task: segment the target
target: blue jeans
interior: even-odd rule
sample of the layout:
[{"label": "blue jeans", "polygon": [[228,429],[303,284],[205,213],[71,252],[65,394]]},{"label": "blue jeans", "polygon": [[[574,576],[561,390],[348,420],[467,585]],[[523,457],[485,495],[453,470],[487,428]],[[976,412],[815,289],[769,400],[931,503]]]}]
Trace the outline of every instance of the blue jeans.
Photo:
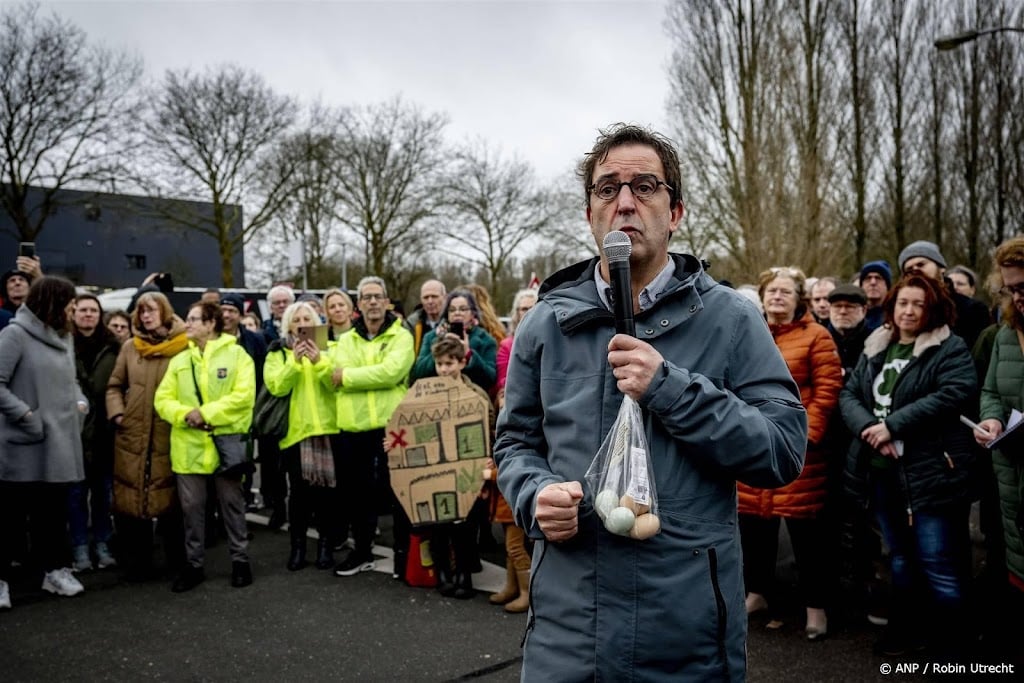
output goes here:
[{"label": "blue jeans", "polygon": [[95,543],[107,543],[112,535],[111,507],[112,503],[112,474],[107,472],[99,472],[87,466],[85,480],[71,485],[68,496],[69,516],[69,529],[73,547],[88,545],[88,533],[91,507],[92,536]]},{"label": "blue jeans", "polygon": [[906,595],[911,591],[918,577],[922,577],[931,597],[940,608],[960,608],[963,602],[964,575],[963,568],[968,564],[964,554],[968,551],[968,514],[965,506],[953,504],[937,510],[913,511],[913,524],[909,525],[905,502],[893,474],[885,473],[874,484],[872,493],[881,533],[890,550],[893,589]]}]

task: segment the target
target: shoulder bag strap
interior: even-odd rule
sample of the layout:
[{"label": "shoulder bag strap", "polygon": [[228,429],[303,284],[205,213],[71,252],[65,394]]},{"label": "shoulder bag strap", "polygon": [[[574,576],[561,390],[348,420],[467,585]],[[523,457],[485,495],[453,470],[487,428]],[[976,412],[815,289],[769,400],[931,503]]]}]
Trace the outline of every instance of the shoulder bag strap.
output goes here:
[{"label": "shoulder bag strap", "polygon": [[195,372],[195,367],[194,360],[190,358],[190,362],[192,374],[197,398],[199,402],[200,406],[204,403],[203,399],[198,383]]}]

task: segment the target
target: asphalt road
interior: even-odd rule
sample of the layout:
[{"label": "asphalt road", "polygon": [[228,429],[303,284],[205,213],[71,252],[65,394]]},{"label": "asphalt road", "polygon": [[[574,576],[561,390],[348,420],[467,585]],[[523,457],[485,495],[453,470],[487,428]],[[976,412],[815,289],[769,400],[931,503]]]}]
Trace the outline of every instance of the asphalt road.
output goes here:
[{"label": "asphalt road", "polygon": [[[25,577],[12,583],[13,608],[0,613],[0,681],[301,681],[514,681],[520,678],[520,642],[526,623],[526,615],[509,615],[487,602],[485,592],[466,602],[441,597],[431,589],[410,588],[390,578],[390,550],[379,546],[378,570],[342,579],[311,567],[295,573],[285,570],[289,534],[253,524],[255,538],[250,545],[256,583],[242,590],[229,587],[230,566],[224,541],[207,552],[207,582],[187,594],[172,594],[167,579],[129,585],[113,569],[82,574],[86,593],[71,599],[47,595]],[[921,680],[921,674],[884,675],[881,670],[907,660],[884,660],[870,654],[875,630],[859,620],[832,619],[830,638],[815,644],[803,639],[801,615],[794,611],[779,631],[766,630],[762,618],[751,619],[749,642],[749,681],[884,681]],[[504,572],[492,564],[474,578],[478,588],[498,589]]]}]

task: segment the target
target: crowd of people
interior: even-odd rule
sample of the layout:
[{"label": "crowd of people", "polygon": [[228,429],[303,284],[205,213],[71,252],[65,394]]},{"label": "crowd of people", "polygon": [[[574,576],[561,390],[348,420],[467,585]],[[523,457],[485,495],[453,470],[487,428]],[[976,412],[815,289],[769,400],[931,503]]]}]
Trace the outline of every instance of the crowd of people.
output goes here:
[{"label": "crowd of people", "polygon": [[[476,504],[466,519],[414,531],[429,536],[439,592],[455,598],[473,598],[481,532],[500,522],[506,548],[506,585],[489,599],[512,613],[531,609],[523,673],[620,671],[626,662],[664,673],[685,671],[716,679],[743,671],[746,628],[781,628],[792,610],[778,575],[780,526],[785,525],[796,562],[796,593],[807,641],[825,640],[845,608],[882,627],[875,651],[888,657],[924,651],[967,657],[982,638],[1019,636],[1020,628],[996,634],[979,615],[1024,602],[1023,482],[1014,412],[1024,408],[1024,237],[1010,238],[994,252],[991,308],[975,297],[980,284],[971,269],[948,265],[937,244],[919,240],[902,249],[896,261],[871,260],[852,276],[807,277],[799,267],[772,267],[739,289],[711,278],[701,260],[666,250],[683,212],[675,152],[663,137],[626,125],[603,135],[580,168],[590,225],[598,243],[613,228],[629,234],[637,337],[614,334],[612,291],[605,256],[577,264],[516,295],[507,329],[479,284],[452,289],[435,278],[422,283],[418,308],[402,319],[381,277],[364,277],[354,295],[333,288],[320,297],[275,285],[267,295],[271,317],[261,323],[239,294],[210,290],[180,318],[157,286],[142,287],[129,312],[103,311],[98,298],[43,272],[37,259],[20,257],[0,291],[0,608],[12,606],[6,575],[18,563],[42,570],[44,590],[67,597],[84,591],[76,573],[119,568],[132,581],[173,573],[172,591],[185,592],[203,583],[206,537],[222,529],[228,540],[233,588],[252,584],[245,511],[265,507],[274,531],[288,524],[290,572],[311,566],[347,578],[376,567],[373,544],[381,512],[393,517],[396,580],[421,553],[409,553],[411,523],[390,486],[383,429],[414,381],[440,375],[466,384],[493,404],[494,451]],[[641,404],[658,497],[661,533],[643,542],[604,533],[582,480],[625,395]],[[287,401],[287,427],[276,437],[251,431],[257,395]],[[984,575],[973,577],[968,515],[979,500],[986,555]],[[153,565],[155,536],[164,542],[163,567]],[[316,530],[316,559],[308,561],[309,529]],[[255,452],[259,470],[259,507],[252,487]],[[325,344],[307,331],[326,325]]]},{"label": "crowd of people", "polygon": [[[284,563],[291,572],[307,568],[308,529],[316,528],[316,567],[347,577],[376,567],[372,551],[380,510],[393,515],[395,578],[405,578],[410,525],[390,486],[383,427],[414,381],[439,374],[469,383],[492,402],[499,398],[498,342],[510,336],[476,284],[448,292],[439,280],[429,280],[421,287],[421,304],[407,321],[396,315],[383,279],[368,276],[357,284],[357,304],[343,289],[330,289],[321,297],[275,285],[267,294],[271,315],[262,323],[239,294],[210,289],[180,318],[153,277],[147,278],[128,311],[104,312],[96,295],[78,293],[68,280],[43,275],[38,260],[21,258],[4,279],[4,356],[11,374],[0,378],[6,430],[17,430],[11,449],[0,455],[3,533],[0,537],[0,577],[21,563],[38,563],[46,572],[43,588],[62,596],[83,592],[77,573],[119,567],[130,581],[172,575],[174,592],[190,591],[205,580],[204,557],[208,535],[226,534],[232,563],[231,586],[242,588],[254,581],[247,551],[246,511],[266,510],[272,530],[288,526],[292,546]],[[468,520],[433,527],[433,562],[442,594],[473,598],[472,573],[481,569],[476,539],[494,522],[512,522],[493,481],[481,483],[481,499]],[[527,608],[529,559],[523,535],[513,532],[507,586],[490,600],[519,613]],[[279,438],[252,433],[252,419],[261,390],[288,402],[286,428]],[[243,448],[259,464],[261,506],[252,487],[256,463],[223,470],[224,448]],[[511,329],[536,300],[535,289],[518,292]],[[64,353],[62,365],[34,350],[33,340],[42,340]],[[53,410],[40,397],[51,383],[71,393],[52,397]],[[40,375],[18,358],[28,353],[51,374]],[[326,326],[327,343],[323,346],[303,331]],[[162,566],[156,566],[152,544],[158,535],[163,540]],[[0,582],[0,606],[11,606],[8,582]],[[348,544],[352,549],[337,563],[333,555]],[[41,419],[61,426],[50,434]],[[55,409],[76,411],[75,421]],[[24,470],[31,451],[35,469]]]}]

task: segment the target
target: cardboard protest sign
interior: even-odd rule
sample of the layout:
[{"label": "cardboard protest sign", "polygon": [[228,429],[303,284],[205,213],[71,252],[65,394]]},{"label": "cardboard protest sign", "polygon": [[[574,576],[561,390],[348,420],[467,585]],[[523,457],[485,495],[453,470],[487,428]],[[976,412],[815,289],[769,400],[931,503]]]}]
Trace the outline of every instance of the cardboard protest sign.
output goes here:
[{"label": "cardboard protest sign", "polygon": [[483,484],[484,463],[491,452],[491,440],[487,400],[465,384],[449,378],[433,377],[417,380],[394,412],[387,426],[385,435],[392,488],[413,525],[454,521],[466,518]]}]

